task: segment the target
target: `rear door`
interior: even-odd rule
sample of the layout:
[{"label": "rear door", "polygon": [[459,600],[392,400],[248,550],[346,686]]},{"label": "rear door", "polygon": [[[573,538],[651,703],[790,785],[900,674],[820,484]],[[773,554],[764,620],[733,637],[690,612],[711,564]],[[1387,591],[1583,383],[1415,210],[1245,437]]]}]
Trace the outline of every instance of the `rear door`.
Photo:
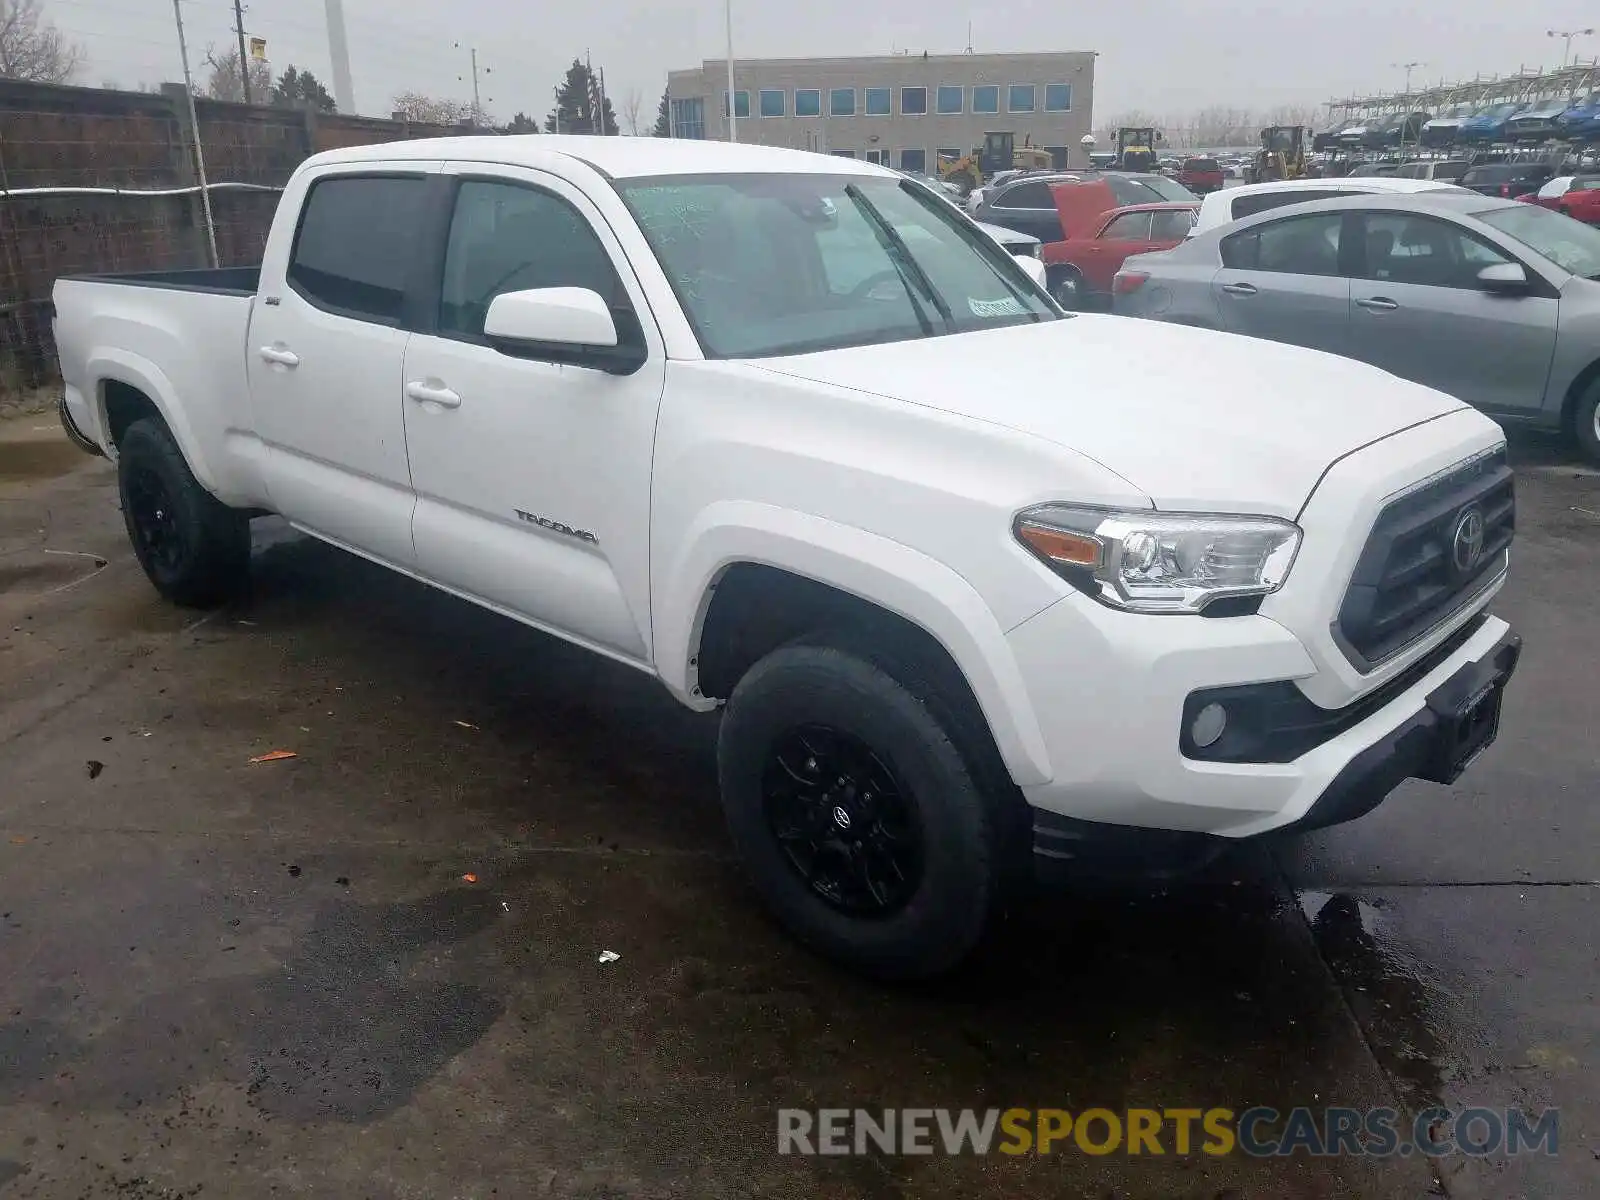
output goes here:
[{"label": "rear door", "polygon": [[1513,261],[1505,252],[1465,228],[1443,219],[1403,212],[1368,212],[1356,215],[1358,262],[1351,294],[1351,355],[1489,410],[1511,414],[1536,412],[1542,404],[1556,338],[1559,298],[1540,276],[1528,271],[1535,290],[1526,295],[1490,294],[1478,285],[1476,275],[1484,267]]},{"label": "rear door", "polygon": [[[265,444],[263,472],[275,508],[288,519],[319,535],[400,566],[414,563],[410,526],[414,497],[406,454],[401,375],[410,305],[425,234],[428,182],[439,163],[405,162],[341,167],[313,179],[303,197],[299,222],[279,232],[291,245],[270,245],[247,340],[247,371],[255,426]],[[293,192],[283,202],[300,203]]]},{"label": "rear door", "polygon": [[1350,280],[1345,271],[1345,215],[1338,212],[1290,217],[1257,225],[1221,240],[1222,267],[1212,282],[1214,302],[1229,331],[1342,354],[1348,353],[1350,325]]},{"label": "rear door", "polygon": [[1023,181],[1001,189],[992,202],[986,204],[987,212],[979,215],[981,219],[1035,236],[1045,243],[1063,240],[1065,236],[1049,183],[1036,179]]}]

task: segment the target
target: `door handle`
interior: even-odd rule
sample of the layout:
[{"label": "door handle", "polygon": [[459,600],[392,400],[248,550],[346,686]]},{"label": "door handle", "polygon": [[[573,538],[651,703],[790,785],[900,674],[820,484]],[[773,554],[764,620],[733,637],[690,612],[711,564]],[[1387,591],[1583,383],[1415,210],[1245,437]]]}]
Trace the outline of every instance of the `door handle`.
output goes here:
[{"label": "door handle", "polygon": [[1247,283],[1229,283],[1221,286],[1221,290],[1226,294],[1238,296],[1253,296],[1258,294],[1258,289],[1254,286]]},{"label": "door handle", "polygon": [[266,362],[292,368],[298,365],[300,361],[299,356],[286,348],[275,346],[264,346],[259,349],[259,356]]},{"label": "door handle", "polygon": [[1400,307],[1398,303],[1386,297],[1372,297],[1370,298],[1357,299],[1353,302],[1358,306],[1370,311],[1393,311]]},{"label": "door handle", "polygon": [[447,408],[458,408],[463,400],[458,393],[444,386],[433,386],[420,381],[410,381],[405,386],[405,393],[412,400],[424,403],[431,403]]}]

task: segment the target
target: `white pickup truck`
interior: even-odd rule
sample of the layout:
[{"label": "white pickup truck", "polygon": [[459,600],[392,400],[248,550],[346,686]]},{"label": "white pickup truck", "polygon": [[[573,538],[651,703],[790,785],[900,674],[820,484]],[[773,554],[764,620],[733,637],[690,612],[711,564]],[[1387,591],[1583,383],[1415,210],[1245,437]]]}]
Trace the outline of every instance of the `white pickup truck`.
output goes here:
[{"label": "white pickup truck", "polygon": [[1057,310],[1026,267],[916,183],[860,161],[765,148],[644,138],[490,137],[373,146],[319,154],[294,173],[258,270],[61,278],[53,295],[68,428],[116,463],[129,537],[154,586],[178,604],[222,603],[247,576],[250,516],[276,512],[302,531],[648,673],[691,708],[721,707],[719,785],[733,839],[764,901],[808,945],[886,977],[930,975],[962,960],[1036,867],[1165,862],[1235,840],[1359,817],[1409,776],[1450,783],[1493,738],[1521,641],[1486,609],[1504,581],[1514,524],[1513,484],[1500,428],[1461,402],[1358,363],[1263,341]]}]

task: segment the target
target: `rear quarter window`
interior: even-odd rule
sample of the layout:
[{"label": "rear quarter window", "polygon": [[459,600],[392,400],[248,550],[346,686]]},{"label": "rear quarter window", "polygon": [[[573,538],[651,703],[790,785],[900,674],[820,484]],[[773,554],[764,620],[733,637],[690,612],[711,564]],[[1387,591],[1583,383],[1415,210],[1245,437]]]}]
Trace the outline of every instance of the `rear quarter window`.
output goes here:
[{"label": "rear quarter window", "polygon": [[1232,219],[1238,219],[1283,206],[1355,194],[1351,191],[1336,189],[1287,189],[1280,191],[1270,191],[1235,197],[1232,202]]}]

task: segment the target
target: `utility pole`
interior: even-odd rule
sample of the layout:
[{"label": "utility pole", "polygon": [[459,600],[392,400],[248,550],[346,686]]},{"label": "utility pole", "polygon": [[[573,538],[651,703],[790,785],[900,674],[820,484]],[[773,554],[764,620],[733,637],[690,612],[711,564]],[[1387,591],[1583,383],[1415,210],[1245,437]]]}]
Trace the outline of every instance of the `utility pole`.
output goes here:
[{"label": "utility pole", "polygon": [[242,0],[234,0],[234,10],[238,43],[239,62],[243,99],[246,105],[252,104],[252,99],[248,56],[246,51],[245,32],[243,27]]},{"label": "utility pole", "polygon": [[599,123],[599,132],[605,136],[608,132],[606,118],[606,95],[603,66],[598,73],[599,103],[600,108]]},{"label": "utility pole", "polygon": [[729,142],[737,142],[736,94],[734,84],[734,60],[732,12],[732,0],[725,0],[727,76],[728,138]]},{"label": "utility pole", "polygon": [[1547,30],[1547,37],[1564,39],[1564,46],[1561,67],[1563,71],[1567,66],[1572,42],[1575,38],[1583,36],[1593,36],[1596,31],[1593,27],[1584,29],[1567,31],[1559,30]]},{"label": "utility pole", "polygon": [[206,175],[203,152],[195,105],[193,82],[190,70],[180,0],[173,0],[176,26],[183,71],[185,91],[192,134],[211,264],[214,269],[219,265],[216,243],[214,221],[209,198],[209,187]]},{"label": "utility pole", "polygon": [[336,107],[340,113],[355,115],[355,109],[346,31],[341,0],[325,0],[325,13],[333,78]]},{"label": "utility pole", "polygon": [[[469,50],[471,76],[470,77],[473,97],[472,110],[472,122],[475,127],[483,123],[483,109],[479,83],[479,71],[476,48],[472,46]],[[492,74],[492,68],[483,68],[483,75]],[[457,42],[453,44],[456,49],[462,48],[461,43]]]}]

